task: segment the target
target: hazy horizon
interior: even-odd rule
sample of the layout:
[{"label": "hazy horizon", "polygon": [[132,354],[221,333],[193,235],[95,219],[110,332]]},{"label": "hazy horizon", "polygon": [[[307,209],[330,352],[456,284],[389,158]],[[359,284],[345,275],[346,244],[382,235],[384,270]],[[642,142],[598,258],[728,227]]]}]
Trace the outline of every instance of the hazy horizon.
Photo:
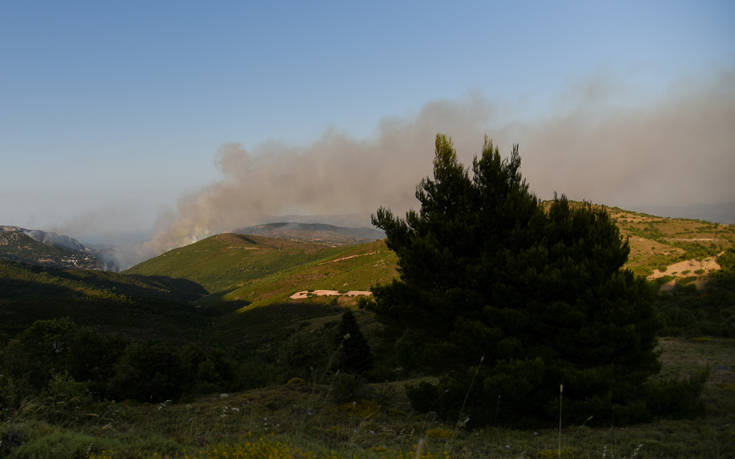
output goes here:
[{"label": "hazy horizon", "polygon": [[0,5],[0,57],[4,64],[0,89],[0,224],[65,233],[83,242],[127,246],[129,260],[140,259],[200,238],[283,215],[368,215],[384,204],[399,213],[416,206],[413,194],[418,180],[430,174],[435,134],[450,135],[465,166],[480,152],[484,134],[494,139],[504,155],[519,143],[523,173],[535,194],[547,200],[557,191],[571,198],[642,211],[653,210],[689,218],[730,218],[735,197],[735,47],[735,6],[731,2],[594,4],[570,2],[547,5],[483,2],[454,5],[438,3],[348,5],[340,3],[206,6],[198,3],[104,5],[84,1],[68,3],[8,4]]}]

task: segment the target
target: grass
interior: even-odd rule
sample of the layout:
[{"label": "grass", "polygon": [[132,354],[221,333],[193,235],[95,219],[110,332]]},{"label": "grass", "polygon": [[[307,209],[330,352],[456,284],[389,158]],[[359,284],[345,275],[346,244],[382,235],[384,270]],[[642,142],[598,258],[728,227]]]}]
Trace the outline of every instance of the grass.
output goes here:
[{"label": "grass", "polygon": [[[468,431],[440,422],[433,416],[414,413],[400,387],[408,381],[370,385],[365,398],[343,403],[332,402],[326,395],[330,389],[330,379],[317,384],[283,384],[232,394],[217,394],[166,404],[133,403],[101,404],[90,412],[88,420],[73,425],[55,426],[37,420],[9,419],[0,428],[4,446],[11,439],[20,444],[11,451],[18,457],[50,457],[28,453],[33,451],[54,450],[86,453],[88,448],[98,457],[151,457],[168,455],[174,457],[241,457],[414,457],[418,443],[422,441],[425,457],[558,457],[558,425],[552,422],[546,427],[533,430],[508,429],[501,425]],[[665,338],[660,340],[663,376],[687,376],[702,366],[710,366],[712,372],[704,394],[708,414],[698,419],[668,420],[623,427],[612,424],[599,428],[565,425],[562,435],[562,457],[733,457],[735,451],[735,339],[690,340]]]}]

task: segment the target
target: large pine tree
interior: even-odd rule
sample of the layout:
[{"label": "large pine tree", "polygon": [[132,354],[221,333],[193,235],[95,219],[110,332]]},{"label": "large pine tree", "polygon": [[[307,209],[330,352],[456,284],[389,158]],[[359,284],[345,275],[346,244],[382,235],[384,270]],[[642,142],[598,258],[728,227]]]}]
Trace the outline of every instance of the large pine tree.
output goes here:
[{"label": "large pine tree", "polygon": [[474,159],[471,171],[459,163],[450,138],[436,135],[433,178],[422,179],[416,193],[421,209],[408,212],[404,220],[393,215],[389,209],[379,208],[372,222],[386,232],[388,246],[398,254],[400,278],[374,290],[376,316],[396,339],[398,355],[404,365],[446,375],[440,387],[425,387],[412,393],[416,405],[452,416],[459,413],[472,380],[476,421],[497,418],[500,403],[515,415],[552,415],[560,384],[564,384],[570,412],[578,417],[608,413],[615,409],[635,419],[641,396],[639,387],[659,366],[654,351],[657,323],[652,306],[652,293],[645,282],[623,267],[630,249],[603,208],[569,202],[564,197],[554,200],[547,209],[529,190],[519,171],[521,160],[515,145],[509,159],[502,159],[497,148],[487,138],[480,157]]}]

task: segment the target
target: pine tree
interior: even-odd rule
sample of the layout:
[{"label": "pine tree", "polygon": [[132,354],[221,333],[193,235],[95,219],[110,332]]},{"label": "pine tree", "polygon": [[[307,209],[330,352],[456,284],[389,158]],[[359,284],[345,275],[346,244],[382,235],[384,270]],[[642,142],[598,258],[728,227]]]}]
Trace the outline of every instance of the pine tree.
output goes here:
[{"label": "pine tree", "polygon": [[360,330],[353,313],[348,308],[343,314],[340,322],[335,340],[338,351],[336,367],[345,372],[355,374],[361,374],[369,370],[373,367],[373,357],[369,345]]},{"label": "pine tree", "polygon": [[481,157],[474,159],[471,172],[459,163],[450,138],[436,135],[433,177],[422,180],[416,190],[420,211],[409,211],[403,219],[380,207],[372,222],[386,232],[388,246],[398,255],[400,279],[374,289],[376,317],[396,340],[397,354],[403,365],[446,376],[441,386],[414,391],[412,398],[446,406],[425,407],[457,416],[471,379],[480,378],[474,385],[476,418],[496,412],[498,399],[514,413],[535,416],[551,415],[561,382],[565,387],[565,411],[572,416],[602,415],[617,406],[630,407],[640,400],[640,384],[659,368],[654,350],[657,322],[652,306],[652,293],[644,281],[623,268],[630,249],[603,208],[569,202],[565,197],[555,198],[548,210],[530,191],[521,174],[517,144],[508,159],[502,159],[496,146],[486,138]]}]

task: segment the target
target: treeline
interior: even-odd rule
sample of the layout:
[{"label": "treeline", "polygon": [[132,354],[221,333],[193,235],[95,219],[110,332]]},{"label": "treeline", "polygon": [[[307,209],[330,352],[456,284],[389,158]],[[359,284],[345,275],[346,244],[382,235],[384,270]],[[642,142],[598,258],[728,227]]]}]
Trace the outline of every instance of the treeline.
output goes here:
[{"label": "treeline", "polygon": [[135,400],[143,402],[160,402],[192,394],[242,389],[242,380],[238,374],[238,364],[227,356],[221,349],[199,347],[194,345],[176,346],[157,341],[139,341],[120,336],[104,334],[93,328],[78,325],[66,318],[37,321],[5,346],[0,353],[0,412],[17,410],[27,401],[38,397],[45,398],[66,394],[68,400]]},{"label": "treeline", "polygon": [[237,361],[223,348],[190,344],[182,346],[160,341],[147,341],[103,333],[95,328],[78,325],[68,318],[36,321],[0,350],[0,415],[20,412],[53,421],[63,420],[93,403],[130,400],[154,403],[163,403],[201,394],[237,391],[256,386],[284,383],[292,379],[320,383],[327,379],[336,383],[334,398],[349,399],[364,386],[366,373],[373,368],[373,355],[351,311],[343,312],[341,322],[331,322],[312,333],[296,334],[270,355],[253,356]]}]

